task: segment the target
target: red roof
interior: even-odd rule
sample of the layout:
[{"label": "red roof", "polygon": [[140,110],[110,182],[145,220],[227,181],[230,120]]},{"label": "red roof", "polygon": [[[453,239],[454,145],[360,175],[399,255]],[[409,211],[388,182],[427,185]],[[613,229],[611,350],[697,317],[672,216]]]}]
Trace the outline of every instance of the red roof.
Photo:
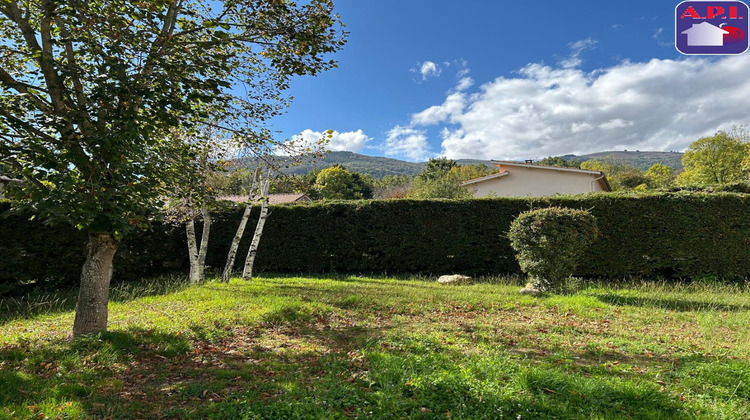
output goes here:
[{"label": "red roof", "polygon": [[[308,195],[304,193],[297,193],[295,194],[269,194],[269,204],[280,204],[297,202],[306,201],[312,201]],[[245,203],[248,201],[249,197],[245,195],[233,195],[229,196],[222,196],[218,198],[221,200],[229,201],[237,203]]]}]

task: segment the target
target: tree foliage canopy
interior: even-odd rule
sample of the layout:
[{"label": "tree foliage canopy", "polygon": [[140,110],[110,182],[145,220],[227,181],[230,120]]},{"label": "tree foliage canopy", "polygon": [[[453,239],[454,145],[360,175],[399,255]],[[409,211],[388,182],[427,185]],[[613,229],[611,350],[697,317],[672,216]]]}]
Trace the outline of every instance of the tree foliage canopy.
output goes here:
[{"label": "tree foliage canopy", "polygon": [[446,175],[450,170],[458,165],[456,161],[445,157],[441,157],[439,158],[430,158],[429,160],[420,174],[418,174],[418,178],[424,181],[437,179]]},{"label": "tree foliage canopy", "polygon": [[364,176],[358,173],[353,173],[338,165],[321,170],[316,177],[315,188],[320,198],[327,199],[359,199],[372,197],[372,190],[371,181],[364,179]]},{"label": "tree foliage canopy", "polygon": [[155,0],[151,1],[67,0],[43,0],[30,2],[0,1],[0,170],[27,181],[15,197],[34,206],[41,216],[54,221],[63,220],[86,230],[116,232],[140,223],[178,177],[195,161],[193,148],[181,141],[169,141],[168,131],[178,126],[190,130],[209,120],[242,137],[247,143],[265,144],[268,132],[257,124],[279,112],[286,101],[281,95],[293,75],[316,74],[335,65],[324,57],[340,48],[345,40],[330,0],[313,0],[301,6],[292,1],[267,1]]},{"label": "tree foliage canopy", "polygon": [[680,184],[687,184],[718,185],[741,181],[745,178],[743,173],[742,164],[749,146],[736,136],[724,131],[720,131],[713,136],[700,138],[691,144],[681,160],[686,171],[677,179]]}]

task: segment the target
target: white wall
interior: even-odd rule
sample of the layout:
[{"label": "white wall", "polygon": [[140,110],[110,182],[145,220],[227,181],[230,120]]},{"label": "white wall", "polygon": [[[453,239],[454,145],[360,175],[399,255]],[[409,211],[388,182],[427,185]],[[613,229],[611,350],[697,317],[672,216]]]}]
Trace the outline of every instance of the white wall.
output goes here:
[{"label": "white wall", "polygon": [[599,181],[593,181],[601,176],[599,175],[537,168],[517,167],[504,167],[509,173],[504,176],[469,185],[469,188],[474,190],[474,197],[481,197],[494,196],[501,197],[524,196],[548,196],[562,194],[577,194],[595,191],[602,191],[603,189]]}]

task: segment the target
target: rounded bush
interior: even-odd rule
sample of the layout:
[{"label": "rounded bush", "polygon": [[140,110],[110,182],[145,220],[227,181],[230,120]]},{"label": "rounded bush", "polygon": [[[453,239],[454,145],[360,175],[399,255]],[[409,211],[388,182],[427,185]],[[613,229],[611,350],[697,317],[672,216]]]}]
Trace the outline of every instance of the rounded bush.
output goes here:
[{"label": "rounded bush", "polygon": [[511,224],[508,236],[512,247],[516,252],[516,257],[522,270],[528,275],[533,286],[539,290],[552,290],[561,288],[567,278],[571,276],[584,253],[589,246],[598,236],[598,229],[595,217],[589,211],[557,207],[551,207],[521,213]]}]

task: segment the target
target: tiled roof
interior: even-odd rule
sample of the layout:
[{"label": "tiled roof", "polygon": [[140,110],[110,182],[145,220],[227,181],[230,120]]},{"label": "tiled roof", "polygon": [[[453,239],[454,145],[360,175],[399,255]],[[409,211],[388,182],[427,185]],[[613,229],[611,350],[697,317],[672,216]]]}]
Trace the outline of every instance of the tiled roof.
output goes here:
[{"label": "tiled roof", "polygon": [[[304,201],[312,201],[307,194],[303,193],[298,193],[296,194],[269,194],[269,204],[280,204],[297,202]],[[245,195],[233,195],[231,196],[222,196],[218,198],[221,200],[229,201],[237,203],[246,203],[249,197]]]}]

